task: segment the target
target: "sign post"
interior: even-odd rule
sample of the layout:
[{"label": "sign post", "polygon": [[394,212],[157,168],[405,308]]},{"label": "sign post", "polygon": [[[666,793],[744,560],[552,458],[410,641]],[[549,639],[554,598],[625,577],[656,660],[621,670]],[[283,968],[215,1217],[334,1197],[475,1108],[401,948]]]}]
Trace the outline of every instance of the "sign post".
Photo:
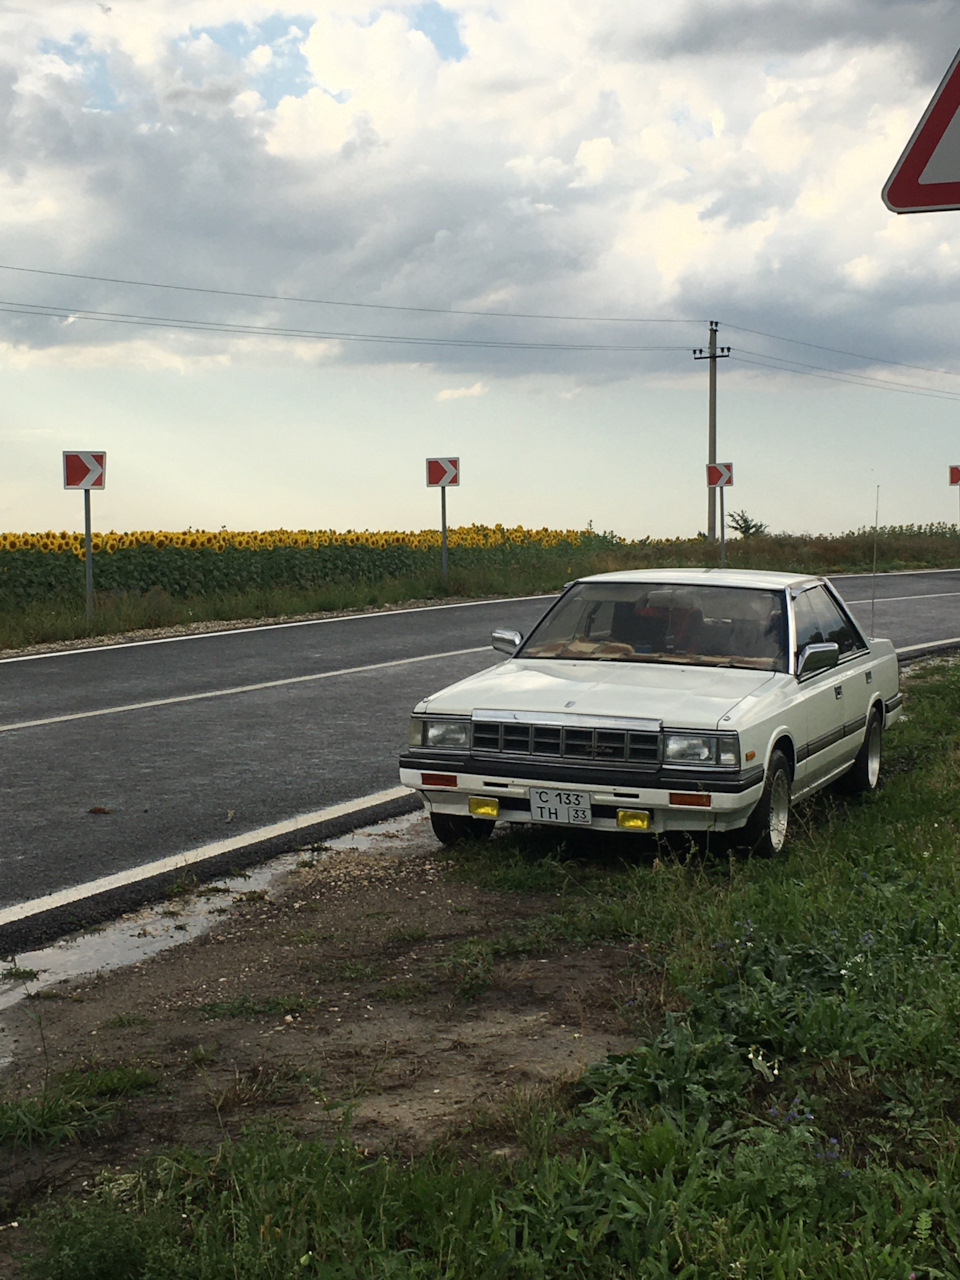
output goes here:
[{"label": "sign post", "polygon": [[715,489],[719,490],[720,515],[721,566],[726,567],[725,534],[725,512],[724,491],[727,486],[733,486],[733,463],[707,463],[707,483],[709,489]]},{"label": "sign post", "polygon": [[[951,465],[949,469],[949,482],[951,486],[960,486],[960,465]],[[960,531],[960,521],[958,521],[958,531]]]},{"label": "sign post", "polygon": [[63,451],[64,489],[81,489],[84,493],[85,556],[86,578],[86,614],[88,621],[93,619],[94,605],[91,514],[90,494],[92,489],[103,490],[105,486],[106,453],[102,451],[69,452]]},{"label": "sign post", "polygon": [[439,487],[441,492],[441,565],[443,578],[446,582],[448,575],[448,555],[446,509],[446,488],[451,485],[459,486],[459,458],[427,458],[426,463],[426,479],[427,487]]}]

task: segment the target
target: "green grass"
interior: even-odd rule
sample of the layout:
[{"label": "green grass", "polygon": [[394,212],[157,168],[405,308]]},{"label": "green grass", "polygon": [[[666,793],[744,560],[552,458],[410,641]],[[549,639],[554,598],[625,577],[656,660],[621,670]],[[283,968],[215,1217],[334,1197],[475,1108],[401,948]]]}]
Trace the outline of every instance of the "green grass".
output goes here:
[{"label": "green grass", "polygon": [[118,1012],[102,1024],[107,1029],[122,1029],[134,1027],[145,1027],[150,1025],[150,1020],[145,1014]]},{"label": "green grass", "polygon": [[35,1093],[16,1093],[7,1088],[0,1095],[0,1145],[27,1147],[73,1141],[86,1132],[100,1130],[116,1113],[124,1098],[140,1095],[156,1086],[159,1077],[153,1070],[137,1065],[78,1068],[60,1076]]},{"label": "green grass", "polygon": [[245,994],[225,1000],[208,1002],[197,1007],[196,1012],[201,1019],[209,1021],[230,1018],[238,1018],[254,1020],[267,1016],[282,1016],[302,1013],[313,1007],[312,1002],[302,997],[293,996],[271,997],[258,1001]]},{"label": "green grass", "polygon": [[[501,958],[611,941],[630,949],[632,977],[654,1028],[629,1051],[594,1064],[576,1085],[501,1116],[495,1133],[477,1123],[418,1158],[364,1155],[345,1132],[332,1144],[261,1128],[214,1151],[178,1151],[143,1165],[134,1198],[67,1198],[49,1207],[33,1225],[38,1280],[343,1278],[586,1280],[747,1277],[751,1280],[933,1280],[960,1274],[960,666],[943,663],[911,679],[907,720],[889,736],[886,781],[878,794],[853,804],[826,797],[800,811],[799,833],[781,859],[643,857],[621,864],[599,843],[593,862],[547,845],[540,855],[553,905],[503,937],[465,943],[453,957],[464,981],[484,984]],[[502,845],[507,863],[537,862],[528,842]],[[491,847],[462,855],[481,870]]]},{"label": "green grass", "polygon": [[401,979],[384,984],[376,993],[376,998],[397,1003],[407,1003],[416,1004],[432,995],[432,989],[426,981],[414,979]]}]

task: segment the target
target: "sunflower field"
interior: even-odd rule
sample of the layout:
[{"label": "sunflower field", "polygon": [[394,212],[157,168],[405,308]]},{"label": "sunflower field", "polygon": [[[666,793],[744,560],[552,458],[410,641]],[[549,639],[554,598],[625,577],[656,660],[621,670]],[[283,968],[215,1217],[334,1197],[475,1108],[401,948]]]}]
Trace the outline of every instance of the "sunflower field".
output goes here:
[{"label": "sunflower field", "polygon": [[[158,590],[172,597],[205,597],[281,588],[303,591],[340,583],[366,584],[391,579],[413,579],[433,576],[439,567],[440,531],[404,532],[276,530],[258,532],[218,530],[108,532],[93,534],[94,577],[97,593],[141,595]],[[447,530],[451,566],[460,571],[552,571],[574,558],[579,562],[625,543],[613,533],[473,525]],[[84,539],[81,533],[47,531],[43,533],[0,533],[0,608],[42,601],[81,598],[85,591]]]},{"label": "sunflower field", "polygon": [[[85,616],[84,535],[70,532],[0,533],[0,651],[30,644],[218,620],[263,619],[388,606],[430,599],[545,594],[559,589],[572,578],[611,570],[718,565],[721,548],[703,537],[626,540],[612,532],[476,525],[448,529],[449,576],[440,577],[440,531],[273,530],[267,531],[147,531],[95,533],[93,540],[96,607],[93,621]],[[848,571],[888,570],[957,566],[960,556],[957,525],[940,524],[863,529],[837,536],[764,532],[727,540],[726,555],[730,567],[775,569],[826,574]]]}]

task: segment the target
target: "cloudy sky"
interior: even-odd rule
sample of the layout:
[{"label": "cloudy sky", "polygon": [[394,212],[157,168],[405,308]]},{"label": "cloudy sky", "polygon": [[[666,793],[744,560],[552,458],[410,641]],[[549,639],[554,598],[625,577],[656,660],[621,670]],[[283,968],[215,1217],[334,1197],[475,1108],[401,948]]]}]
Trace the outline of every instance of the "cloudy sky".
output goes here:
[{"label": "cloudy sky", "polygon": [[960,14],[944,0],[664,1],[583,0],[328,0],[282,8],[248,0],[0,0],[0,529],[78,528],[83,500],[62,490],[62,450],[106,449],[109,488],[93,502],[100,528],[435,528],[440,500],[423,482],[426,456],[460,456],[463,483],[448,499],[450,521],[609,528],[625,535],[690,535],[706,526],[707,362],[693,360],[714,319],[732,356],[719,363],[718,456],[736,467],[728,503],[779,530],[836,531],[872,523],[878,487],[881,523],[957,520],[957,490],[947,487],[948,464],[960,462],[960,212],[894,216],[881,203],[880,190],[960,43]]}]

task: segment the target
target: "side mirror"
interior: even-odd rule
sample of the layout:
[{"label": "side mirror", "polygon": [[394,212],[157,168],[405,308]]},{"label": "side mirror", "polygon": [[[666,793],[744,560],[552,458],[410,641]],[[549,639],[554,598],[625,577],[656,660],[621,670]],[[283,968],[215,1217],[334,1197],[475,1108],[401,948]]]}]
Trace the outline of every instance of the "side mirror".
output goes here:
[{"label": "side mirror", "polygon": [[515,630],[498,628],[491,633],[491,644],[494,649],[509,656],[513,656],[522,643],[523,637],[521,633]]},{"label": "side mirror", "polygon": [[824,670],[834,668],[839,662],[839,647],[837,643],[829,643],[816,643],[807,645],[800,654],[797,666],[797,674],[798,678]]}]

